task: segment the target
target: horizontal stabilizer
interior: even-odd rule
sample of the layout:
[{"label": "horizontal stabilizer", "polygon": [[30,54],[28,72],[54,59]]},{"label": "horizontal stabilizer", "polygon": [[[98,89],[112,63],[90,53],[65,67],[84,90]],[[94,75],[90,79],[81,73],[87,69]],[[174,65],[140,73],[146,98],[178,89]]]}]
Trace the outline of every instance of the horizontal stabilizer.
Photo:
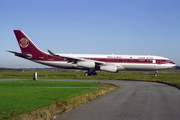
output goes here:
[{"label": "horizontal stabilizer", "polygon": [[32,59],[32,55],[30,54],[24,54],[12,51],[5,50],[8,52],[15,54],[17,56],[30,59],[31,57]]}]

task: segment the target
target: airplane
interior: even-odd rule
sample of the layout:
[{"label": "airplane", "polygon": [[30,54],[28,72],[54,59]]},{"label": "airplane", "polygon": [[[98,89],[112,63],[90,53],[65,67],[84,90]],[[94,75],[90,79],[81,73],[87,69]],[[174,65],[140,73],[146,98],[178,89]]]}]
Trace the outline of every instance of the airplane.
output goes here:
[{"label": "airplane", "polygon": [[50,50],[48,50],[48,53],[41,50],[37,47],[25,33],[21,30],[14,30],[14,33],[16,37],[18,43],[21,50],[21,53],[12,51],[6,51],[12,53],[19,57],[38,63],[49,66],[58,68],[73,69],[87,70],[84,75],[86,76],[97,75],[96,71],[102,71],[111,72],[115,73],[119,71],[129,70],[133,70],[135,71],[140,70],[140,71],[144,70],[149,71],[154,71],[167,69],[175,67],[176,65],[175,63],[171,61],[167,58],[159,56],[145,55],[113,55],[115,54],[110,55],[100,54],[102,55],[96,54],[57,54],[53,52]]}]

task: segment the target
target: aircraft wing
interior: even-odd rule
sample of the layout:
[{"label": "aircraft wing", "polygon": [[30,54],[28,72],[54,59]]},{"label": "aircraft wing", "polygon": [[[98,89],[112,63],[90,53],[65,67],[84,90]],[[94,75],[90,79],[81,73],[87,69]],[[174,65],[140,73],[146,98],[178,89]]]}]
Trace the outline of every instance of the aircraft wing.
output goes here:
[{"label": "aircraft wing", "polygon": [[105,64],[105,62],[90,60],[92,59],[86,59],[78,57],[68,56],[62,55],[58,55],[49,50],[48,49],[49,54],[55,56],[63,58],[65,58],[66,61],[67,59],[69,64],[71,62],[76,63],[78,61],[93,61],[97,64],[95,65],[100,65]]}]

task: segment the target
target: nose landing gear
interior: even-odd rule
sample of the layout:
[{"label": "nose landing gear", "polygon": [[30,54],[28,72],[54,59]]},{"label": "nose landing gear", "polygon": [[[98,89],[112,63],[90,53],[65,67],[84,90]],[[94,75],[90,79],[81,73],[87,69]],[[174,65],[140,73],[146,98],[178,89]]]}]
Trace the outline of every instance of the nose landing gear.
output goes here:
[{"label": "nose landing gear", "polygon": [[158,71],[156,69],[154,76],[158,76]]}]

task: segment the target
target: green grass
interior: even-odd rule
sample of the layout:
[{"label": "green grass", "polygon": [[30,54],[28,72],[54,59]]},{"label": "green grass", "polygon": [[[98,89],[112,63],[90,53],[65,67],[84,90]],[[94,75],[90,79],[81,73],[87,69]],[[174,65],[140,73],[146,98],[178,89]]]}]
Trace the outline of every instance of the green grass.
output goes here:
[{"label": "green grass", "polygon": [[[0,82],[0,119],[9,119],[12,117],[11,114],[13,110],[16,114],[15,113],[13,117],[15,117],[25,113],[29,113],[38,109],[43,109],[41,108],[47,107],[54,104],[56,100],[66,103],[68,102],[68,98],[74,97],[78,95],[80,95],[84,93],[94,92],[100,89],[101,88],[51,88],[54,87],[60,86],[69,87],[96,87],[101,85],[98,83],[75,82],[57,81],[7,81],[5,82]],[[48,87],[46,86],[52,86],[50,87],[46,88]]]},{"label": "green grass", "polygon": [[[94,76],[84,76],[85,71],[81,71],[77,70],[73,71],[69,71],[63,70],[65,71],[55,70],[16,70],[3,70],[5,71],[0,71],[0,78],[11,78],[28,79],[32,79],[33,77],[33,73],[36,72],[37,72],[38,76],[38,79],[103,79],[114,80],[112,79],[119,80],[134,80],[153,81],[157,81],[170,83],[174,82],[176,84],[180,84],[179,79],[180,81],[180,71],[168,71],[170,70],[159,72],[157,77],[149,74],[154,74],[154,72],[131,72],[131,71],[115,73],[103,72],[97,72],[98,75]],[[166,73],[168,72],[173,72],[171,73]]]},{"label": "green grass", "polygon": [[[65,71],[55,70],[6,70],[2,71],[1,69],[0,74],[0,78],[11,78],[28,79],[32,79],[33,77],[33,73],[36,72],[37,72],[38,76],[38,79],[99,79],[118,80],[135,80],[152,81],[156,81],[166,83],[173,85],[174,85],[180,88],[180,71],[169,71],[171,70],[163,71],[158,73],[158,76],[153,76],[154,72],[130,72],[132,71],[115,73],[103,72],[96,72],[99,74],[95,76],[84,76],[85,71],[81,71],[77,70],[73,71],[69,71],[63,70]],[[169,73],[170,72],[172,73]]]},{"label": "green grass", "polygon": [[7,87],[5,86],[14,87],[12,86],[17,87],[28,87],[26,86],[33,87],[38,87],[36,86],[43,87],[97,87],[102,85],[99,83],[85,82],[81,82],[65,81],[41,81],[25,80],[21,80],[17,81],[5,81],[1,83],[0,81],[0,87]]},{"label": "green grass", "polygon": [[[60,81],[23,81],[7,81],[5,82],[0,82],[0,119],[5,118],[11,118],[11,112],[14,110],[17,115],[30,112],[54,104],[56,100],[67,102],[68,98],[82,94],[88,92],[93,92],[101,88],[51,88],[52,86],[57,87],[64,87],[62,86],[71,87],[92,87],[94,86],[97,87],[101,85],[96,83],[91,83]],[[38,79],[55,79],[53,80],[60,79],[92,79],[123,80],[132,80],[149,81],[166,83],[180,88],[180,71],[160,71],[157,76],[153,76],[154,72],[122,72],[116,73],[100,72],[96,72],[99,74],[95,76],[84,76],[84,71],[70,71],[48,70],[26,70],[22,71],[16,70],[7,70],[3,71],[0,71],[0,78],[10,78],[29,79],[33,79],[33,73],[37,71]]]}]

